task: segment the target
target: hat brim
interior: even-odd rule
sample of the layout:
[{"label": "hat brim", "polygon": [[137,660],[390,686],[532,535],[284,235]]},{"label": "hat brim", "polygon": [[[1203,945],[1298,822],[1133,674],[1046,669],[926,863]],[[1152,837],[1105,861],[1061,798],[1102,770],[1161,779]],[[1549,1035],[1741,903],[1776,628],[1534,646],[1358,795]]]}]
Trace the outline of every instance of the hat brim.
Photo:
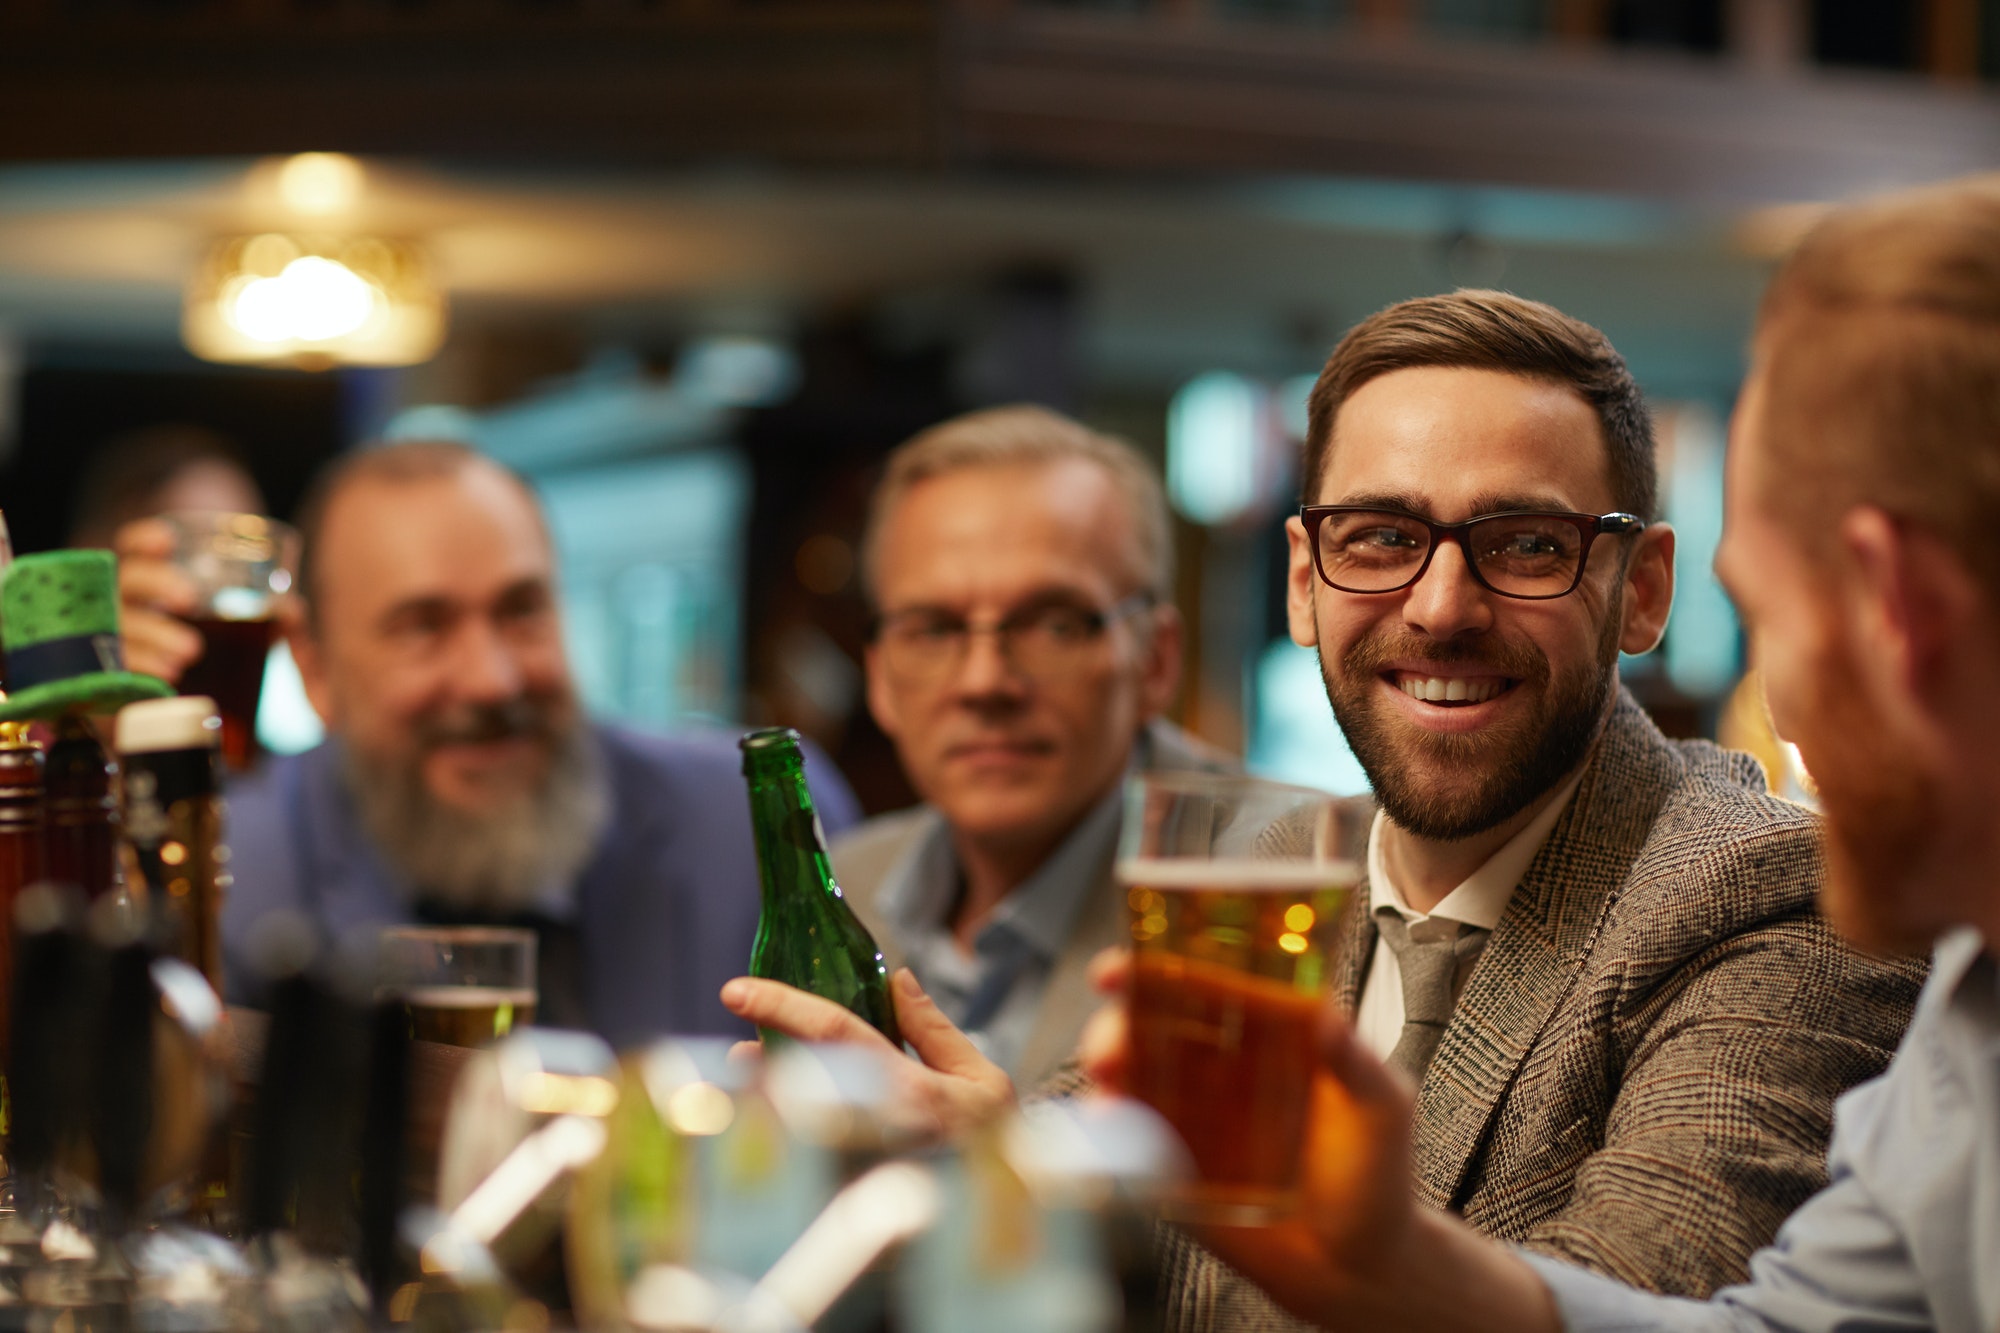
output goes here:
[{"label": "hat brim", "polygon": [[26,688],[0,701],[0,722],[51,719],[71,711],[94,713],[110,712],[134,701],[172,696],[174,689],[155,677],[120,671],[88,673]]}]

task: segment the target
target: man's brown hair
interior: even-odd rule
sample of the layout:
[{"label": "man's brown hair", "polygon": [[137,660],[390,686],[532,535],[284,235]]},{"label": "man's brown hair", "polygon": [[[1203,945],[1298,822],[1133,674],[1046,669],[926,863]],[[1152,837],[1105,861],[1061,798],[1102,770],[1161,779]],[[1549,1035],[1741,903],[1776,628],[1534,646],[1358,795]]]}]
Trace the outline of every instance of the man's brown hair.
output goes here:
[{"label": "man's brown hair", "polygon": [[1379,311],[1351,329],[1334,350],[1311,392],[1303,471],[1304,496],[1316,500],[1341,406],[1367,382],[1394,371],[1418,366],[1491,370],[1548,381],[1573,389],[1597,414],[1605,444],[1614,505],[1649,521],[1657,515],[1657,476],[1653,430],[1640,391],[1623,360],[1600,331],[1549,306],[1499,291],[1466,289],[1449,294],[1404,301]]},{"label": "man's brown hair", "polygon": [[1838,211],[1813,230],[1776,275],[1763,302],[1755,351],[1764,389],[1760,497],[1815,549],[1834,539],[1841,513],[1858,504],[1873,504],[1934,534],[1951,546],[1992,591],[2000,594],[2000,176],[1982,176],[1882,198]]}]

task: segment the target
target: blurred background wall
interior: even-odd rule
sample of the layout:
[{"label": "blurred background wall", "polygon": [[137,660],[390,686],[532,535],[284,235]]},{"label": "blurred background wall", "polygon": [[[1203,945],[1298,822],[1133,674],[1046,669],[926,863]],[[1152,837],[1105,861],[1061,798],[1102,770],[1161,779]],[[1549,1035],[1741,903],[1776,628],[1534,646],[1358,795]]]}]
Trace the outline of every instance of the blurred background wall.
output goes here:
[{"label": "blurred background wall", "polygon": [[[135,428],[196,424],[226,437],[282,516],[326,457],[380,435],[469,438],[534,477],[552,508],[578,677],[596,710],[656,727],[690,717],[797,724],[836,753],[872,809],[909,799],[859,693],[868,611],[856,582],[855,546],[874,469],[887,448],[938,418],[978,404],[1038,400],[1125,435],[1161,460],[1179,512],[1183,608],[1195,628],[1181,720],[1272,773],[1358,787],[1308,654],[1282,637],[1282,531],[1309,379],[1346,326],[1390,301],[1463,285],[1504,286],[1599,324],[1626,355],[1659,414],[1669,514],[1681,532],[1680,596],[1666,646],[1625,672],[1669,732],[1707,734],[1743,667],[1736,622],[1710,575],[1727,417],[1743,370],[1745,338],[1768,267],[1829,200],[1992,166],[2000,157],[2000,0],[285,0],[0,0],[0,501],[24,550],[63,544],[91,460]],[[340,263],[413,321],[403,354],[356,352],[279,321],[229,345],[214,312],[302,256]],[[281,749],[311,743],[311,717],[278,689],[265,721]],[[317,268],[324,317],[358,289]]]}]

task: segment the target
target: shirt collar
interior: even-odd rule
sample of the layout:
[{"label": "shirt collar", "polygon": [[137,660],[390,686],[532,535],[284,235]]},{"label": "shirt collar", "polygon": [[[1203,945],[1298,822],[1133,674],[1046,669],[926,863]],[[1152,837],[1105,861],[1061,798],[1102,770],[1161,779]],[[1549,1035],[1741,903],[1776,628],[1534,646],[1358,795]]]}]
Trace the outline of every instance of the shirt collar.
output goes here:
[{"label": "shirt collar", "polygon": [[[1442,900],[1427,916],[1440,917],[1488,930],[1497,927],[1509,899],[1566,808],[1582,776],[1581,769],[1563,785],[1544,809]],[[1412,923],[1427,919],[1426,914],[1414,911],[1387,872],[1383,833],[1387,822],[1385,812],[1377,809],[1368,845],[1368,866],[1371,911],[1390,907]]]},{"label": "shirt collar", "polygon": [[[1124,783],[1120,781],[1093,807],[1033,873],[1004,897],[982,929],[981,938],[996,929],[1015,936],[1044,961],[1053,961],[1065,947],[1077,918],[1092,893],[1099,890],[1114,853],[1122,812]],[[883,915],[905,939],[924,932],[948,929],[950,913],[959,893],[961,873],[952,844],[950,827],[940,812],[926,807],[924,823],[906,854],[886,875],[878,901]]]}]

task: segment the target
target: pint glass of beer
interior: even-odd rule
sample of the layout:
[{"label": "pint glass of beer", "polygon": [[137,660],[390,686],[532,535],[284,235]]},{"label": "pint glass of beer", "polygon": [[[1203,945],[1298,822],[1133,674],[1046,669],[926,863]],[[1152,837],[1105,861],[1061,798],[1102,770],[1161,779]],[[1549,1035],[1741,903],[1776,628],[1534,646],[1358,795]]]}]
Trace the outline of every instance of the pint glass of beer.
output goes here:
[{"label": "pint glass of beer", "polygon": [[257,515],[214,512],[173,512],[161,517],[175,532],[175,563],[196,587],[198,600],[190,623],[203,634],[205,650],[180,681],[180,693],[213,697],[223,722],[222,752],[230,771],[241,772],[253,763],[257,754],[255,724],[266,664],[276,633],[274,616],[279,599],[291,588],[298,548],[297,533],[284,523]]},{"label": "pint glass of beer", "polygon": [[537,1004],[536,937],[531,930],[493,927],[414,926],[385,928],[380,941],[380,974],[382,991],[400,1000],[408,1015],[412,1039],[466,1047],[478,1047],[533,1023]]},{"label": "pint glass of beer", "polygon": [[1189,773],[1150,773],[1129,784],[1117,873],[1129,906],[1134,953],[1130,1000],[1130,1086],[1179,1132],[1196,1170],[1167,1208],[1178,1219],[1250,1226],[1282,1217],[1295,1206],[1312,1073],[1317,1065],[1315,1025],[1334,970],[1331,943],[1349,892],[1361,877],[1360,851],[1372,805],[1248,777]]}]

